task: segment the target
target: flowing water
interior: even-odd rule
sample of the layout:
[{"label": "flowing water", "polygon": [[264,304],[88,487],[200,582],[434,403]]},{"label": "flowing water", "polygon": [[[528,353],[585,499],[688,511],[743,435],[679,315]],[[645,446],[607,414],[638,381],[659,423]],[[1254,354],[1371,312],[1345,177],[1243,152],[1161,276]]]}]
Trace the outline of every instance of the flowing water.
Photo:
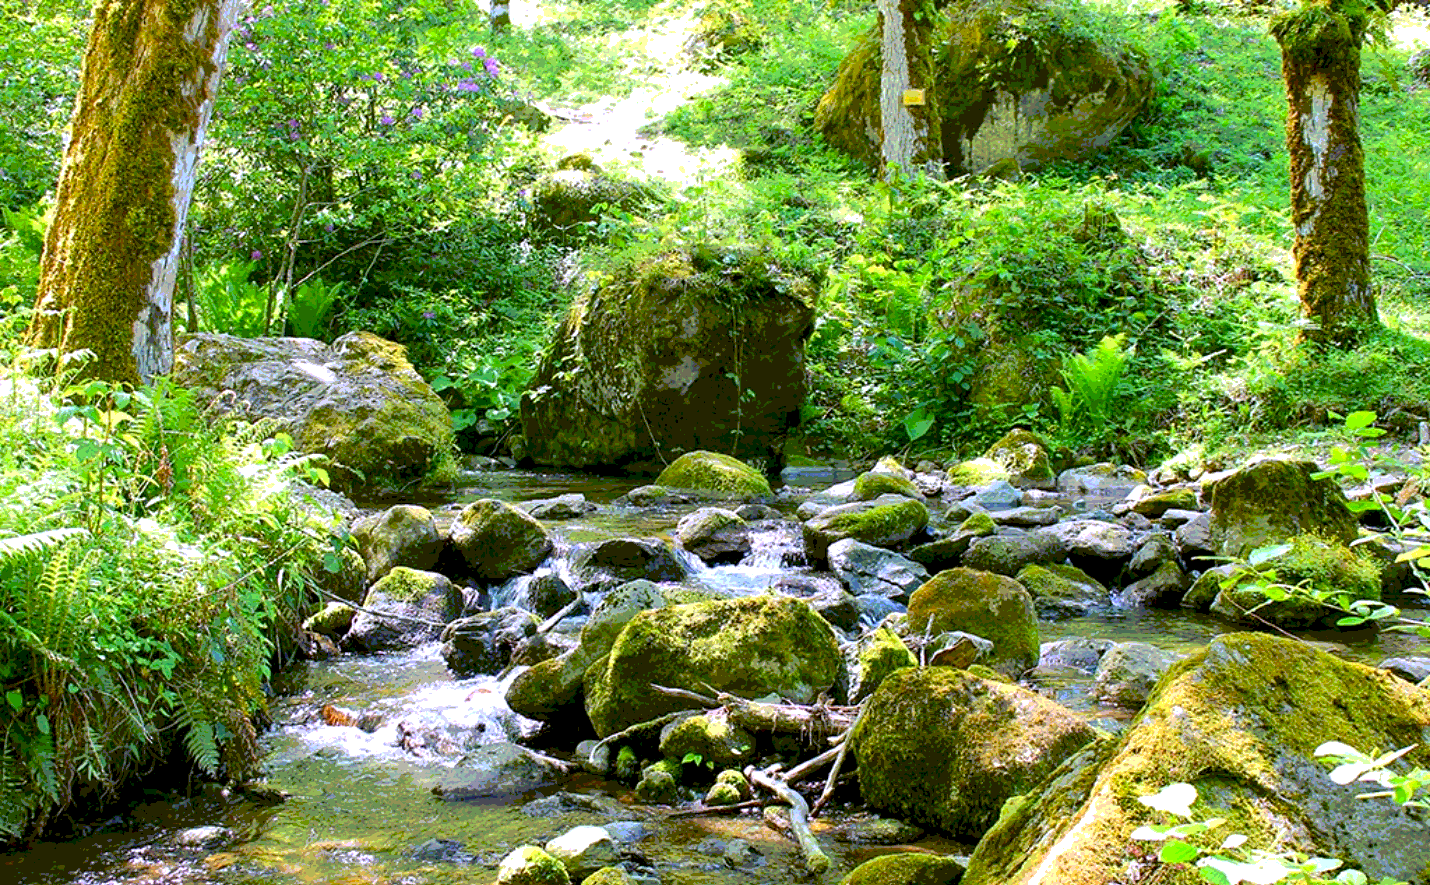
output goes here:
[{"label": "flowing water", "polygon": [[[564,802],[536,794],[491,802],[445,803],[430,793],[438,778],[462,753],[482,743],[521,737],[535,727],[502,704],[505,685],[491,677],[454,680],[433,644],[406,653],[356,656],[299,665],[276,679],[279,694],[271,706],[275,724],[263,737],[267,785],[290,795],[281,804],[212,791],[188,800],[158,799],[139,805],[87,836],[0,855],[0,883],[114,885],[121,883],[195,883],[219,885],[495,883],[497,862],[522,843],[542,843],[579,824],[606,824],[618,819],[639,822],[650,835],[636,843],[667,885],[778,883],[798,880],[798,858],[791,843],[752,815],[666,819],[666,810],[642,807],[625,786],[578,774],[558,789],[585,798]],[[1207,617],[1168,611],[1128,611],[1042,623],[1042,638],[1094,637],[1148,642],[1181,655],[1195,649],[1229,626]],[[595,502],[608,504],[636,483],[592,477],[502,472],[475,475],[454,499],[421,502],[446,512],[482,496],[521,501],[579,491]],[[708,567],[690,557],[691,583],[739,594],[761,592],[778,576],[800,573],[798,534],[773,529],[757,536],[752,553],[740,565]],[[623,535],[668,537],[687,507],[650,511],[609,506],[581,520],[551,523],[560,545]],[[1098,707],[1088,696],[1089,676],[1071,673],[1038,673],[1035,687],[1114,731],[1124,725],[1130,713]],[[1341,653],[1371,662],[1410,647],[1394,637],[1337,637],[1332,641]],[[825,838],[839,875],[880,850]],[[366,717],[365,728],[329,724],[319,713],[326,705]],[[733,866],[722,854],[740,839],[755,850]],[[942,852],[966,851],[969,847],[930,837],[917,846]],[[837,810],[815,830],[829,835],[852,817]],[[399,747],[404,734],[420,734],[423,747]]]}]

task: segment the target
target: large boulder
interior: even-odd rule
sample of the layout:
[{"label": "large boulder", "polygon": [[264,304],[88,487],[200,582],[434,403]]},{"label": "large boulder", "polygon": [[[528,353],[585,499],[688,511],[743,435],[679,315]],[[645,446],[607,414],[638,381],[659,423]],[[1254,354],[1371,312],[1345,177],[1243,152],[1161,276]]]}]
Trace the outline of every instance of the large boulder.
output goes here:
[{"label": "large boulder", "polygon": [[1380,569],[1373,558],[1357,549],[1309,535],[1300,535],[1290,540],[1278,554],[1259,563],[1256,569],[1233,569],[1209,606],[1210,611],[1223,617],[1255,624],[1270,623],[1286,629],[1329,628],[1346,615],[1344,611],[1303,594],[1292,594],[1283,599],[1272,599],[1258,588],[1262,580],[1274,574],[1276,584],[1298,586],[1319,594],[1346,594],[1352,599],[1381,599]]},{"label": "large boulder", "polygon": [[1208,484],[1211,514],[1210,533],[1213,546],[1218,555],[1225,557],[1245,557],[1254,549],[1287,541],[1298,535],[1311,534],[1348,545],[1358,534],[1356,517],[1349,511],[1343,491],[1329,478],[1312,479],[1317,467],[1313,462],[1280,458],[1263,458]]},{"label": "large boulder", "polygon": [[1036,434],[1023,428],[1015,428],[991,446],[984,454],[984,458],[998,464],[1006,470],[1010,481],[1021,488],[1053,489],[1056,485],[1056,475],[1052,469],[1046,442]]},{"label": "large boulder", "polygon": [[1029,690],[946,667],[901,670],[887,678],[870,698],[851,746],[857,760],[861,796],[874,809],[963,840],[976,841],[996,820],[1004,801],[1034,787],[1063,761],[1097,735],[1078,715]]},{"label": "large boulder", "polygon": [[685,453],[662,470],[656,480],[656,485],[668,488],[697,491],[715,497],[743,498],[772,496],[772,492],[768,480],[753,468],[736,458],[716,452],[696,451]]},{"label": "large boulder", "polygon": [[512,505],[492,499],[483,499],[466,506],[450,526],[451,542],[476,577],[490,583],[533,572],[552,550],[552,544],[548,532],[536,519]]},{"label": "large boulder", "polygon": [[844,664],[832,629],[806,602],[788,596],[761,596],[693,603],[640,612],[623,628],[608,655],[588,668],[584,681],[586,710],[599,736],[691,706],[691,702],[657,692],[651,684],[708,692],[711,688],[750,698],[776,693],[798,702],[807,702],[844,680]]},{"label": "large boulder", "polygon": [[[1423,767],[1430,763],[1430,694],[1385,672],[1341,660],[1300,642],[1262,634],[1227,634],[1178,664],[1159,682],[1141,716],[1114,746],[1072,758],[1037,789],[1006,805],[1000,819],[974,852],[964,882],[970,885],[1010,885],[1035,882],[1080,885],[1146,880],[1147,861],[1128,850],[1130,835],[1138,826],[1172,821],[1136,800],[1177,782],[1193,784],[1200,793],[1199,818],[1224,817],[1257,848],[1300,851],[1343,859],[1375,881],[1384,875],[1423,883],[1430,856],[1423,821],[1387,799],[1357,800],[1358,789],[1334,784],[1312,753],[1323,741],[1338,740],[1368,752],[1419,745],[1406,762]],[[1195,870],[1160,868],[1156,881],[1187,884],[1199,881]]]},{"label": "large boulder", "polygon": [[182,336],[177,344],[172,379],[178,384],[195,390],[201,402],[211,402],[249,417],[268,419],[291,436],[297,451],[326,455],[332,486],[341,489],[407,487],[415,481],[448,482],[455,476],[454,435],[451,417],[444,403],[408,362],[405,347],[365,332],[351,332],[328,344],[311,339],[291,338],[248,339],[209,333]]},{"label": "large boulder", "polygon": [[395,505],[380,513],[363,517],[355,522],[352,531],[366,568],[367,584],[375,582],[398,565],[421,570],[430,570],[436,566],[442,551],[443,543],[430,511],[417,505]]},{"label": "large boulder", "polygon": [[863,501],[830,507],[805,522],[802,531],[807,556],[811,562],[821,562],[827,558],[830,545],[848,537],[877,547],[893,547],[908,540],[927,526],[930,517],[925,503],[896,495],[885,495],[870,501]]},{"label": "large boulder", "polygon": [[739,562],[751,549],[749,524],[733,512],[724,508],[706,507],[697,510],[681,518],[674,534],[676,544],[708,563]]},{"label": "large boulder", "polygon": [[446,624],[460,615],[464,604],[462,591],[441,574],[397,566],[371,587],[344,640],[345,646],[364,652],[411,648],[439,638]]},{"label": "large boulder", "polygon": [[[1108,145],[1140,111],[1152,89],[1151,69],[1145,55],[1093,23],[1081,5],[1045,0],[961,0],[937,5],[930,40],[933,48],[935,88],[928,104],[938,112],[944,158],[951,174],[978,173],[1004,165],[1027,170],[1055,161],[1086,159]],[[834,84],[817,105],[815,123],[831,145],[876,168],[881,156],[881,34],[877,24],[843,61]]]},{"label": "large boulder", "polygon": [[967,568],[956,568],[939,572],[912,594],[908,607],[906,624],[911,634],[935,636],[941,633],[960,631],[982,637],[994,643],[994,654],[988,665],[999,672],[1015,677],[1038,663],[1040,650],[1037,622],[1033,601],[1027,590],[1013,578]]},{"label": "large boulder", "polygon": [[540,464],[578,468],[619,467],[638,472],[657,472],[664,456],[682,451],[719,450],[743,458],[769,458],[797,420],[805,396],[804,342],[813,329],[814,284],[808,276],[779,266],[763,253],[698,248],[664,253],[617,270],[601,287],[579,299],[557,330],[521,403],[521,420],[530,458]]},{"label": "large boulder", "polygon": [[658,581],[679,581],[685,577],[685,569],[676,558],[668,544],[659,538],[615,538],[601,541],[585,542],[573,546],[569,553],[569,572],[572,588],[583,593],[602,593],[626,583],[639,580]]},{"label": "large boulder", "polygon": [[442,771],[432,792],[448,801],[463,801],[515,796],[533,791],[559,781],[564,773],[558,762],[548,757],[538,755],[514,743],[497,742],[483,745],[462,758],[456,766]]}]

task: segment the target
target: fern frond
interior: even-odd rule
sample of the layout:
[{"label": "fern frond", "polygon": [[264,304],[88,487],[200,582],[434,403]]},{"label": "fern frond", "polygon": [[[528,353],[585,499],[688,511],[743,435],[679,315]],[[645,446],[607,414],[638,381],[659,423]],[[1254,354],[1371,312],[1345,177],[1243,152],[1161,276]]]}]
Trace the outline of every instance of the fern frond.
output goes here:
[{"label": "fern frond", "polygon": [[89,531],[81,527],[65,527],[3,538],[0,538],[0,567],[11,565],[21,560],[55,549],[72,540],[90,535]]},{"label": "fern frond", "polygon": [[213,724],[209,719],[208,710],[186,693],[181,695],[176,713],[177,723],[184,732],[185,747],[192,762],[204,773],[215,776],[219,773],[220,761],[220,751]]}]

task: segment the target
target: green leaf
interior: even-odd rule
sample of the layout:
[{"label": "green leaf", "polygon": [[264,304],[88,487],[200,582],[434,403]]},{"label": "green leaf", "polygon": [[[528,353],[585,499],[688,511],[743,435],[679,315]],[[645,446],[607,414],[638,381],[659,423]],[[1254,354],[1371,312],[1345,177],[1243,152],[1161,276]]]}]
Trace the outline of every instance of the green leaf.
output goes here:
[{"label": "green leaf", "polygon": [[23,708],[24,704],[23,695],[18,691],[14,690],[6,691],[6,700],[13,709],[18,712]]},{"label": "green leaf", "polygon": [[920,406],[905,417],[903,423],[910,442],[916,441],[925,435],[935,423],[935,416],[924,406]]},{"label": "green leaf", "polygon": [[1377,417],[1375,412],[1364,410],[1360,410],[1352,413],[1345,417],[1344,426],[1347,431],[1355,431],[1363,428],[1368,427],[1374,423]]},{"label": "green leaf", "polygon": [[1138,801],[1151,808],[1186,818],[1191,816],[1191,805],[1197,801],[1197,791],[1194,786],[1184,783],[1175,783],[1162,788],[1158,793],[1139,797]]},{"label": "green leaf", "polygon": [[48,717],[43,713],[38,713],[35,718],[36,727],[40,734],[48,736],[51,732],[51,727]]},{"label": "green leaf", "polygon": [[1176,840],[1170,840],[1163,845],[1158,856],[1160,861],[1164,863],[1187,863],[1199,857],[1199,850],[1188,843]]}]

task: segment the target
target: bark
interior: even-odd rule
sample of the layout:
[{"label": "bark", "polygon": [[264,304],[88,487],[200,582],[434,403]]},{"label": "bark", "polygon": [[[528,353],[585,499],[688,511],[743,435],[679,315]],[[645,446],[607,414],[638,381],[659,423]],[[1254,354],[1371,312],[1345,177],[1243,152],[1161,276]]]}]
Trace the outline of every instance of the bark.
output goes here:
[{"label": "bark", "polygon": [[[931,35],[934,9],[929,0],[879,0],[878,6],[882,39],[882,61],[880,107],[884,176],[886,180],[897,176],[920,173],[940,177],[943,157],[931,45]],[[905,105],[904,96],[908,90],[922,90],[924,104]]]},{"label": "bark", "polygon": [[240,0],[100,0],[87,46],[69,144],[62,163],[53,220],[46,239],[35,314],[26,338],[31,347],[50,350],[64,362],[68,355],[90,350],[82,374],[124,384],[147,382],[171,369],[173,353],[172,300],[182,238],[207,121],[211,113],[231,30],[241,6]]},{"label": "bark", "polygon": [[1364,152],[1357,132],[1361,49],[1366,27],[1365,7],[1354,0],[1307,0],[1301,9],[1277,18],[1271,30],[1282,50],[1282,68],[1288,103],[1286,138],[1290,162],[1291,213],[1295,232],[1293,255],[1302,314],[1313,326],[1302,331],[1301,340],[1345,346],[1352,344],[1378,321],[1369,268],[1369,230],[1364,181]]}]

